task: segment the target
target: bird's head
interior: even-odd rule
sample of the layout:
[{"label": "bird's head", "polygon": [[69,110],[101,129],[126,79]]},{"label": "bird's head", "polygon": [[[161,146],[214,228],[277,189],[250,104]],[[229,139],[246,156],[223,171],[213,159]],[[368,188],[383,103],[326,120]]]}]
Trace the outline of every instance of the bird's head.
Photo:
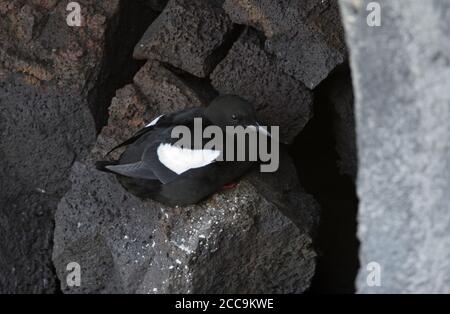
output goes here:
[{"label": "bird's head", "polygon": [[251,103],[235,95],[225,95],[215,98],[205,110],[206,117],[214,124],[224,129],[227,126],[258,126],[258,124],[255,111]]}]

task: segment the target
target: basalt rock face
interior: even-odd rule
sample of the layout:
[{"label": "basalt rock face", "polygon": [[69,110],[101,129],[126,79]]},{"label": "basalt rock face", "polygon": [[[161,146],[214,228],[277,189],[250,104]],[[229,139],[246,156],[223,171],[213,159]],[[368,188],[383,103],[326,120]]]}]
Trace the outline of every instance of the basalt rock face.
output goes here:
[{"label": "basalt rock face", "polygon": [[[56,216],[53,259],[64,292],[187,293],[259,293],[303,292],[308,289],[315,269],[315,251],[311,243],[319,214],[318,203],[299,185],[294,164],[283,151],[280,169],[275,173],[268,174],[255,171],[246,176],[233,191],[219,192],[197,205],[172,208],[153,201],[143,201],[127,192],[113,175],[98,172],[93,166],[95,160],[104,159],[107,152],[158,115],[194,106],[205,106],[219,93],[237,94],[254,102],[263,121],[271,124],[282,125],[282,141],[289,142],[301,130],[311,116],[312,94],[303,83],[282,71],[273,56],[266,52],[260,34],[248,28],[233,42],[237,26],[232,24],[220,6],[221,2],[187,1],[169,1],[163,12],[145,33],[134,52],[135,57],[148,60],[134,77],[133,82],[118,90],[109,109],[109,121],[100,134],[89,158],[74,165],[71,176],[72,188],[61,200]],[[70,262],[77,262],[81,267],[83,284],[79,287],[68,287],[65,279],[68,273],[66,267]],[[201,17],[205,23],[198,32],[187,31],[186,25],[195,24]],[[225,53],[222,60],[211,61],[211,56]],[[121,154],[118,150],[109,157],[116,158]]]},{"label": "basalt rock face", "polygon": [[211,76],[213,86],[222,93],[239,95],[255,104],[256,109],[262,124],[280,126],[280,138],[282,142],[287,143],[291,142],[312,116],[313,94],[301,82],[285,73],[276,65],[276,61],[264,49],[261,39],[255,31],[247,29],[234,44],[225,58],[216,68]]},{"label": "basalt rock face", "polygon": [[121,21],[119,13],[119,1],[108,1],[108,4],[96,1],[79,1],[82,8],[83,27],[69,27],[66,22],[66,2],[49,1],[1,1],[0,6],[0,146],[0,235],[2,239],[0,246],[0,293],[52,293],[59,289],[51,259],[54,213],[58,202],[70,186],[68,176],[74,160],[84,158],[95,141],[96,131],[96,116],[100,98],[105,94],[97,89],[106,82],[112,70],[111,65],[106,60],[119,60],[105,57],[108,51],[105,44],[109,36],[117,35]]},{"label": "basalt rock face", "polygon": [[[235,189],[218,193],[199,204],[185,207],[169,207],[153,201],[143,201],[128,193],[113,175],[102,173],[94,169],[93,161],[103,157],[109,149],[103,143],[115,143],[116,139],[107,139],[124,133],[132,133],[141,123],[134,119],[125,119],[138,108],[148,106],[148,102],[137,104],[138,98],[130,98],[129,93],[133,94],[133,88],[126,87],[126,98],[121,91],[113,102],[110,121],[100,136],[103,140],[95,147],[91,156],[83,163],[75,163],[71,175],[72,189],[61,199],[56,216],[53,259],[64,292],[69,293],[231,293],[289,293],[302,292],[308,288],[315,269],[315,251],[312,245],[312,232],[317,222],[319,209],[314,199],[301,188],[295,173],[295,168],[287,155],[283,154],[280,170],[275,173],[252,173],[242,180]],[[81,276],[83,283],[80,287],[68,287],[65,280],[68,273],[65,266],[76,261],[81,267]],[[141,110],[138,115],[148,122],[151,113]],[[288,216],[297,218],[294,223]]]},{"label": "basalt rock face", "polygon": [[[1,179],[0,202],[2,227],[0,231],[2,239],[0,246],[0,291],[5,292],[53,292],[56,287],[50,258],[52,242],[53,224],[53,214],[59,199],[70,185],[67,179],[72,164],[77,155],[82,156],[95,138],[95,125],[86,104],[78,94],[59,91],[52,88],[36,88],[23,82],[19,76],[0,83],[1,97],[1,154],[2,162],[0,168]],[[74,108],[79,108],[77,112]]]},{"label": "basalt rock face", "polygon": [[[127,193],[113,176],[96,171],[89,165],[76,163],[72,170],[72,188],[61,201],[56,216],[55,242],[53,259],[65,293],[267,293],[292,293],[306,290],[314,273],[316,254],[312,247],[311,238],[308,232],[310,226],[301,225],[307,229],[301,230],[290,220],[281,213],[275,204],[269,201],[246,178],[232,191],[219,193],[199,205],[177,208],[171,208],[152,201],[144,202]],[[68,287],[65,280],[68,274],[66,267],[70,262],[77,262],[81,267],[82,286],[78,287]],[[316,207],[307,195],[306,207],[295,209],[317,217]]]},{"label": "basalt rock face", "polygon": [[4,71],[14,73],[20,73],[26,76],[26,81],[35,85],[51,82],[61,86],[72,86],[76,89],[81,90],[85,84],[96,84],[86,78],[98,71],[104,50],[105,31],[117,13],[119,1],[113,1],[107,5],[95,5],[93,1],[79,1],[86,10],[83,22],[85,27],[68,27],[66,20],[67,12],[65,3],[50,1],[31,1],[26,5],[23,1],[4,1],[0,4],[1,24],[0,35],[2,39],[0,54]]},{"label": "basalt rock face", "polygon": [[[173,99],[175,104],[185,105],[180,101],[192,96],[191,106],[202,105],[208,102],[208,87],[201,93],[192,88],[192,84],[154,61],[149,61],[135,76],[133,83],[118,91],[111,104],[109,122],[103,129],[91,154],[83,163],[75,163],[71,175],[72,188],[61,200],[56,214],[53,259],[64,293],[199,293],[302,292],[308,288],[315,269],[315,251],[312,245],[312,235],[319,216],[319,207],[313,198],[303,190],[298,181],[295,169],[289,157],[283,151],[280,169],[275,173],[251,173],[233,190],[218,193],[197,205],[182,207],[169,207],[153,201],[143,201],[129,193],[122,187],[114,175],[102,173],[94,169],[93,164],[95,160],[103,159],[109,149],[133,133],[160,113],[184,109],[170,104]],[[66,267],[71,261],[80,264],[83,284],[79,287],[69,287],[65,279],[68,274]],[[166,90],[166,97],[160,98],[160,89]],[[115,152],[112,157],[118,157],[120,152]],[[150,88],[141,91],[142,85]],[[159,84],[163,80],[167,83],[163,86]]]},{"label": "basalt rock face", "polygon": [[338,65],[344,62],[346,58],[346,51],[343,31],[338,10],[337,0],[316,1],[312,0],[305,1],[289,0],[276,1],[256,0],[225,0],[224,8],[234,22],[250,25],[264,32],[266,38],[265,49],[277,57],[277,62],[283,71],[301,81],[309,88],[313,89]]},{"label": "basalt rock face", "polygon": [[200,77],[206,77],[214,67],[217,61],[217,54],[220,47],[224,42],[232,29],[232,23],[221,7],[215,1],[193,0],[170,0],[164,10],[153,24],[148,29],[135,49],[134,56],[139,59],[154,59],[172,64],[174,66]]},{"label": "basalt rock face", "polygon": [[[151,201],[142,201],[124,190],[114,176],[98,172],[92,167],[95,160],[104,159],[107,151],[128,137],[158,115],[196,106],[206,106],[218,94],[236,94],[255,104],[259,119],[263,124],[280,126],[281,143],[292,143],[312,117],[315,89],[346,57],[335,1],[128,0],[101,1],[81,0],[81,27],[68,27],[66,3],[53,0],[1,1],[0,6],[0,186],[0,235],[5,241],[0,242],[0,292],[55,292],[61,288],[65,292],[151,292],[302,292],[309,288],[316,265],[312,241],[319,215],[319,208],[312,196],[306,193],[298,181],[294,164],[284,152],[281,158],[281,167],[276,174],[249,173],[234,190],[218,193],[200,204],[182,208],[170,208]],[[81,265],[81,287],[67,287],[67,265],[72,261]],[[119,150],[111,154],[110,158],[118,158]]]},{"label": "basalt rock face", "polygon": [[440,1],[410,1],[406,7],[401,1],[379,1],[382,6],[371,13],[381,15],[381,27],[368,27],[366,8],[370,1],[358,1],[344,0],[342,4],[343,19],[347,32],[356,102],[355,107],[359,165],[358,174],[358,194],[360,199],[358,233],[361,244],[360,256],[361,266],[357,281],[357,288],[360,293],[450,293],[450,239],[448,235],[450,228],[450,179],[449,175],[450,155],[450,97],[448,85],[450,74],[450,25],[447,20],[450,13],[450,3]]}]

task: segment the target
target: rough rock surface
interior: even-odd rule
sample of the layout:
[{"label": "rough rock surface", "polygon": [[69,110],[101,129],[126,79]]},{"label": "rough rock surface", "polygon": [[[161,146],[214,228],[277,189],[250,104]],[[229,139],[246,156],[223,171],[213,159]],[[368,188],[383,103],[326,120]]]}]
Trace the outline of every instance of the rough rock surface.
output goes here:
[{"label": "rough rock surface", "polygon": [[[311,238],[307,233],[302,232],[273,205],[260,195],[248,181],[242,181],[235,190],[215,195],[204,204],[181,208],[169,208],[155,202],[143,202],[126,192],[114,177],[97,171],[80,163],[75,163],[72,175],[72,188],[61,201],[56,216],[54,262],[65,292],[137,293],[274,293],[301,292],[308,288],[315,266],[315,253],[311,245]],[[77,261],[81,266],[81,287],[68,287],[64,281],[67,275],[66,264]]]},{"label": "rough rock surface", "polygon": [[301,81],[309,88],[313,89],[338,65],[346,60],[346,51],[343,32],[338,9],[337,0],[318,1],[314,0],[303,1],[293,0],[272,1],[260,0],[225,0],[223,7],[233,21],[237,23],[250,25],[263,31],[267,38],[265,49],[277,56],[277,62],[283,70]]},{"label": "rough rock surface", "polygon": [[[275,175],[254,173],[245,178],[236,190],[220,193],[201,204],[184,209],[168,208],[152,202],[144,203],[125,192],[113,177],[93,171],[92,160],[103,159],[106,152],[159,114],[194,106],[205,105],[220,92],[237,94],[255,103],[264,124],[281,125],[282,142],[290,143],[312,116],[312,89],[346,56],[340,46],[340,27],[334,27],[336,10],[333,1],[270,1],[260,2],[267,17],[255,15],[252,21],[244,14],[259,1],[189,0],[121,0],[103,1],[81,0],[82,27],[68,27],[66,2],[53,0],[0,1],[0,231],[0,292],[54,292],[58,290],[54,266],[51,261],[55,208],[60,203],[56,223],[54,261],[65,292],[78,291],[65,287],[66,261],[74,258],[83,265],[83,292],[251,292],[301,292],[308,288],[315,266],[315,253],[311,246],[311,235],[318,216],[316,203],[299,185],[292,162],[283,154],[282,169]],[[111,103],[109,123],[102,131],[93,150],[89,153],[95,137],[108,120],[107,107]],[[135,56],[148,60],[135,62],[130,58],[134,47]],[[256,27],[242,32],[246,27],[232,21]],[[162,12],[157,21],[155,11]]]},{"label": "rough rock surface", "polygon": [[[450,3],[441,1],[410,1],[406,7],[401,1],[381,1],[381,27],[368,27],[366,7],[369,1],[342,0],[341,4],[349,49],[356,102],[356,118],[359,165],[358,176],[358,194],[360,200],[358,234],[361,244],[360,256],[361,266],[357,282],[358,292],[363,293],[450,293],[450,239],[447,234],[450,229],[450,179],[449,175],[450,159],[450,97],[448,83],[450,76],[450,25],[447,20],[450,15]],[[380,267],[380,286],[368,286],[367,279],[369,272],[366,268],[369,262],[377,262]]]},{"label": "rough rock surface", "polygon": [[[315,253],[311,241],[311,231],[317,221],[318,207],[313,198],[304,192],[298,182],[294,166],[285,154],[279,172],[272,174],[252,174],[246,179],[242,180],[234,190],[218,193],[200,204],[186,207],[168,207],[153,201],[143,201],[125,191],[113,175],[102,173],[94,169],[91,161],[102,157],[110,147],[98,146],[86,163],[75,163],[71,174],[72,188],[60,202],[56,216],[53,259],[64,292],[139,293],[263,293],[302,292],[308,288],[315,269]],[[142,120],[118,118],[134,114],[135,110],[126,100],[120,107],[121,101],[129,98],[119,96],[113,106],[109,125],[103,131],[101,137],[115,137],[124,132],[133,132],[142,121],[150,119],[142,109]],[[82,287],[67,287],[65,279],[67,275],[66,264],[77,261],[81,267]],[[117,141],[113,139],[104,139],[104,143]],[[296,217],[295,223],[285,216]],[[117,121],[127,121],[128,125],[121,124]]]},{"label": "rough rock surface", "polygon": [[164,66],[159,62],[149,60],[139,71],[134,78],[133,82],[138,87],[140,91],[146,98],[150,102],[158,105],[161,112],[174,112],[185,108],[188,106],[204,106],[212,100],[217,94],[212,88],[208,88],[208,85],[206,81],[182,73],[180,74]]},{"label": "rough rock surface", "polygon": [[0,236],[2,240],[0,244],[0,291],[4,293],[33,293],[52,292],[56,289],[51,258],[51,253],[53,226],[53,214],[59,199],[69,186],[68,176],[74,159],[95,139],[95,124],[84,101],[75,93],[35,87],[23,82],[21,76],[16,76],[0,82],[0,148],[1,163],[0,168]]},{"label": "rough rock surface", "polygon": [[53,215],[59,200],[70,185],[68,178],[73,161],[84,157],[95,140],[96,127],[93,117],[98,86],[106,80],[108,72],[103,70],[110,65],[105,60],[107,34],[114,35],[118,27],[119,1],[78,1],[82,7],[83,27],[69,27],[66,22],[66,3],[50,0],[30,1],[0,1],[0,8],[0,186],[0,235],[2,239],[0,246],[0,293],[52,293],[58,289],[51,258],[53,225]]},{"label": "rough rock surface", "polygon": [[219,92],[238,95],[255,104],[259,118],[264,125],[271,125],[280,126],[280,140],[285,143],[291,142],[312,116],[312,94],[301,82],[286,74],[277,66],[273,58],[265,52],[259,36],[255,31],[247,29],[234,44],[223,61],[219,64],[211,75],[212,84]]},{"label": "rough rock surface", "polygon": [[220,59],[220,47],[225,43],[227,35],[232,31],[232,23],[221,7],[215,1],[193,0],[170,0],[164,10],[157,19],[148,29],[135,49],[134,56],[138,59],[153,59],[169,63],[174,66],[197,76],[206,77]]},{"label": "rough rock surface", "polygon": [[[69,27],[66,22],[67,11],[65,2],[50,1],[33,1],[29,4],[24,4],[20,1],[3,1],[0,5],[1,22],[0,35],[1,39],[0,56],[2,63],[2,67],[5,71],[25,74],[28,82],[37,84],[51,81],[61,87],[70,86],[74,89],[90,89],[95,82],[88,79],[90,75],[94,75],[100,70],[105,32],[116,16],[119,0],[112,1],[107,5],[88,0],[80,1],[83,10],[83,27]],[[14,36],[15,40],[11,40],[10,35]]]}]

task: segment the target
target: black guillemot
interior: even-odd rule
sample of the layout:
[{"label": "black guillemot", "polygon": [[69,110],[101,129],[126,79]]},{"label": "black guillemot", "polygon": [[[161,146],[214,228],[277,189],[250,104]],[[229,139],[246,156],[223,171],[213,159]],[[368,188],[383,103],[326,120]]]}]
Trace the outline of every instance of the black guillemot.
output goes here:
[{"label": "black guillemot", "polygon": [[[150,198],[168,205],[187,205],[194,204],[202,200],[238,179],[250,169],[255,164],[255,160],[223,160],[225,145],[219,148],[209,149],[202,147],[182,147],[175,145],[179,138],[173,138],[174,128],[182,126],[190,130],[194,129],[194,120],[201,119],[202,127],[215,126],[226,133],[225,128],[242,126],[251,128],[266,136],[270,134],[257,123],[256,116],[253,106],[242,98],[232,95],[224,95],[216,98],[206,107],[189,108],[169,114],[159,116],[152,121],[126,141],[111,150],[126,146],[125,150],[117,161],[99,161],[95,164],[98,170],[113,173],[117,175],[121,184],[130,192],[141,198]],[[204,145],[204,138],[200,144]]]}]

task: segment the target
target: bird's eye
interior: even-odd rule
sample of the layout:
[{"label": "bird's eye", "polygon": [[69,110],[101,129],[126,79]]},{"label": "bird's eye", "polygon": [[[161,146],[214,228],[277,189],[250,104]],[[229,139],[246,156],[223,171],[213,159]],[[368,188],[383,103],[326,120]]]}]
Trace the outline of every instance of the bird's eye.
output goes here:
[{"label": "bird's eye", "polygon": [[231,120],[237,120],[237,116],[233,114],[231,118],[233,119]]}]

